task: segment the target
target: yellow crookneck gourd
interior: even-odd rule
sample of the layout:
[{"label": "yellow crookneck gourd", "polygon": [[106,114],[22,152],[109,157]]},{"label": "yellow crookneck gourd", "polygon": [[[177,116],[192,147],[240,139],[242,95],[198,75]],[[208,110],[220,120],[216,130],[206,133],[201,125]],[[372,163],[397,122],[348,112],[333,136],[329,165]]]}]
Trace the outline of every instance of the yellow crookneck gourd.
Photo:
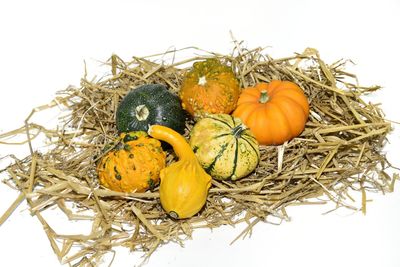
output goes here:
[{"label": "yellow crookneck gourd", "polygon": [[165,211],[174,219],[182,219],[191,217],[200,211],[206,201],[209,189],[211,185],[211,176],[206,173],[198,161],[195,155],[183,136],[168,127],[158,125],[154,125],[149,128],[148,134],[155,138],[166,142],[170,144],[179,158],[179,161],[173,163],[161,170],[160,175],[161,184],[159,189],[161,204]]}]

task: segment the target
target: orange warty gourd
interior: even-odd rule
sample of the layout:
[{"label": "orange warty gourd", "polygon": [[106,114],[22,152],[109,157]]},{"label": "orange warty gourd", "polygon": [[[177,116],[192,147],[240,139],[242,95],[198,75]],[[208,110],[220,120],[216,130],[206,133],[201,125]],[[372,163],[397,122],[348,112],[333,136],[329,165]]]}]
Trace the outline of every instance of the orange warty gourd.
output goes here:
[{"label": "orange warty gourd", "polygon": [[274,80],[269,83],[260,83],[255,86],[244,89],[239,98],[237,107],[232,115],[240,118],[243,122],[252,132],[261,145],[279,145],[299,135],[304,130],[306,122],[308,118],[309,110],[309,106],[307,98],[302,90],[294,82]]},{"label": "orange warty gourd", "polygon": [[143,192],[156,186],[159,182],[160,172],[165,166],[166,155],[162,148],[159,140],[149,137],[146,132],[140,131],[134,132],[122,133],[116,143],[112,144],[113,148],[103,156],[97,166],[97,171],[99,176],[100,184],[114,191],[125,192]]},{"label": "orange warty gourd", "polygon": [[224,113],[229,114],[235,109],[240,92],[239,83],[231,68],[223,64],[218,59],[208,59],[204,61],[197,62],[193,64],[193,69],[187,73],[182,83],[180,93],[180,97],[182,101],[182,107],[194,117],[201,117],[204,113],[217,114]]}]

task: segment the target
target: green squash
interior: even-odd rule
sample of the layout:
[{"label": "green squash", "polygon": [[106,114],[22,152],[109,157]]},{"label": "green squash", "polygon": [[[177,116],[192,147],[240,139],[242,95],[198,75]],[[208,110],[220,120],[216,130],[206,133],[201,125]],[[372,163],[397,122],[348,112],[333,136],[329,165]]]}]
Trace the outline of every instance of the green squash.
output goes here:
[{"label": "green squash", "polygon": [[258,165],[260,158],[259,145],[254,136],[247,127],[243,124],[239,118],[235,118],[230,115],[224,114],[215,114],[213,115],[208,115],[197,122],[191,130],[189,143],[198,160],[205,170],[214,178],[220,180],[230,179],[235,180],[242,178],[250,174]]},{"label": "green squash", "polygon": [[168,90],[166,86],[159,84],[150,84],[140,86],[132,90],[123,98],[118,107],[116,113],[116,125],[118,132],[145,131],[146,133],[150,125],[158,124],[171,128],[180,133],[184,132],[187,113],[182,109],[179,97]]}]

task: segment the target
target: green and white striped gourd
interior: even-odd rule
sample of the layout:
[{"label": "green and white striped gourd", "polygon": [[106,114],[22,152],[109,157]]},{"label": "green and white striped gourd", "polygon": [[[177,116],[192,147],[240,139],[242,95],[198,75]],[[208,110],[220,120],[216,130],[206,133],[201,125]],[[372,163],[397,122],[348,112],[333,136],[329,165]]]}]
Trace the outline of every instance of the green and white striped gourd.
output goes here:
[{"label": "green and white striped gourd", "polygon": [[191,131],[189,143],[200,163],[207,172],[214,178],[220,180],[230,179],[235,180],[242,178],[250,174],[258,165],[260,158],[259,146],[257,141],[254,136],[247,127],[243,124],[241,120],[226,114],[215,114],[208,115],[196,123]]}]

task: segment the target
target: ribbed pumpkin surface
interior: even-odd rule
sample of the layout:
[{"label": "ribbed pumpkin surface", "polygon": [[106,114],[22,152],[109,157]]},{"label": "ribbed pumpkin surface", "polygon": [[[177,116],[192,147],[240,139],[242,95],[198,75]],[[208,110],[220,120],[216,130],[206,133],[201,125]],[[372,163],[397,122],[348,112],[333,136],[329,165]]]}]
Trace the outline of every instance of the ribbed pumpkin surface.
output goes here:
[{"label": "ribbed pumpkin surface", "polygon": [[239,98],[237,107],[233,113],[234,116],[240,118],[251,130],[261,145],[279,145],[299,135],[304,129],[309,113],[309,106],[307,98],[302,90],[295,83],[288,81],[279,81],[275,80],[268,83],[260,83],[255,86],[244,89]]}]

